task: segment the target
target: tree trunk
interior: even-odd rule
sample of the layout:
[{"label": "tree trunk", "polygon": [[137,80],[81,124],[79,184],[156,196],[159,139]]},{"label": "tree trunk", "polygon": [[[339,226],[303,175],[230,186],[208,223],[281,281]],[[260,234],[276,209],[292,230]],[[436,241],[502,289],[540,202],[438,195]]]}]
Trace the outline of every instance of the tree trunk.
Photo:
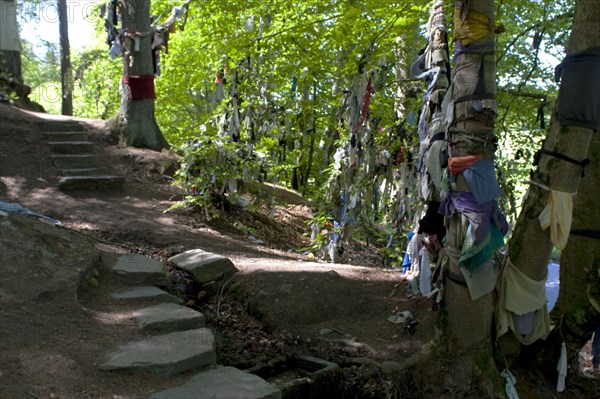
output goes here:
[{"label": "tree trunk", "polygon": [[68,34],[68,23],[67,0],[58,0],[57,3],[59,22],[61,68],[61,82],[62,104],[62,115],[73,115],[73,103],[72,92],[73,84],[71,63],[70,56],[70,46]]},{"label": "tree trunk", "polygon": [[19,36],[19,29],[17,21],[17,6],[14,0],[1,0],[0,3],[0,65],[0,69],[8,71],[19,83],[22,83],[21,52],[21,46]]},{"label": "tree trunk", "polygon": [[[129,0],[124,2],[124,6],[121,12],[122,18],[122,27],[125,32],[135,32],[135,38],[122,38],[124,51],[123,58],[123,76],[133,78],[144,77],[148,78],[154,74],[153,64],[152,39],[150,24],[150,0]],[[145,95],[150,98],[131,99],[132,93],[128,90],[123,90],[121,107],[117,122],[117,130],[120,134],[121,144],[158,150],[169,147],[168,143],[162,134],[157,124],[154,113],[154,97]],[[139,51],[136,51],[136,39],[139,43]],[[126,84],[122,82],[124,89]]]},{"label": "tree trunk", "polygon": [[[572,371],[579,369],[579,349],[583,347],[600,324],[600,309],[591,304],[595,297],[597,307],[600,296],[600,288],[598,272],[600,268],[600,243],[598,239],[600,232],[600,208],[597,204],[600,191],[600,134],[595,133],[592,138],[588,156],[590,161],[573,202],[573,225],[567,246],[560,257],[560,290],[558,300],[551,314],[557,323],[557,327],[552,330],[543,347],[542,366],[546,375],[556,376],[555,366],[560,354],[563,339],[567,347],[568,362]],[[578,375],[570,372],[569,376]]]},{"label": "tree trunk", "polygon": [[[495,80],[494,39],[495,4],[493,0],[455,1],[455,25],[454,29],[456,54],[451,87],[448,94],[453,102],[453,119],[445,136],[449,143],[448,154],[450,158],[482,154],[487,162],[494,160],[493,133],[496,114],[494,101],[496,90]],[[463,279],[465,268],[457,266],[466,234],[462,214],[457,211],[448,221],[445,250],[449,258],[448,276],[445,280],[445,305],[443,309],[441,330],[443,334],[440,349],[447,360],[444,384],[459,395],[466,394],[482,397],[494,397],[500,389],[498,372],[494,363],[492,340],[493,293],[489,292],[474,300]],[[459,27],[471,24],[476,15],[487,19],[489,23],[483,35],[479,37],[459,33]],[[460,171],[451,187],[451,195],[470,192],[471,188]],[[479,111],[473,112],[476,104],[483,104]],[[473,107],[467,105],[473,100]]]},{"label": "tree trunk", "polygon": [[[538,217],[548,202],[549,191],[537,185],[531,185],[527,195],[508,249],[512,264],[531,279],[539,281],[544,280],[547,274],[547,267],[553,246],[549,230],[542,231]],[[544,150],[562,154],[577,161],[585,160],[589,148],[593,130],[587,128],[572,126],[561,126],[557,117],[557,109],[556,104],[547,137],[543,145]],[[600,11],[595,0],[577,0],[575,7],[575,13],[569,43],[566,51],[567,55],[592,47],[600,46]],[[571,193],[577,192],[582,176],[582,166],[542,153],[538,167],[531,180],[557,191]],[[586,292],[577,282],[585,276],[584,268],[589,268],[590,264],[571,267],[564,263],[561,267],[561,298],[558,306],[561,313],[567,321],[574,317],[579,305],[578,301],[571,303],[570,291],[578,290],[576,297],[580,298]],[[566,251],[566,263],[573,256],[584,261],[595,258],[597,263],[597,252],[579,253],[590,245],[598,245],[597,242],[588,243],[586,238],[569,239],[569,245],[576,245]],[[592,200],[583,215],[577,215],[572,226],[577,229],[585,228],[588,223],[594,223],[590,215],[594,213],[591,209],[597,208],[597,203]],[[595,186],[591,189],[583,187],[584,192],[591,190],[597,196],[598,187],[597,178],[589,176],[586,167],[584,180]],[[507,348],[507,342],[514,338],[514,334],[510,333],[502,338],[503,346]],[[591,200],[581,199],[578,194],[574,200],[586,202]],[[597,229],[600,224],[596,223],[592,228]],[[581,336],[592,334],[590,330]],[[563,278],[567,278],[563,287]]]}]

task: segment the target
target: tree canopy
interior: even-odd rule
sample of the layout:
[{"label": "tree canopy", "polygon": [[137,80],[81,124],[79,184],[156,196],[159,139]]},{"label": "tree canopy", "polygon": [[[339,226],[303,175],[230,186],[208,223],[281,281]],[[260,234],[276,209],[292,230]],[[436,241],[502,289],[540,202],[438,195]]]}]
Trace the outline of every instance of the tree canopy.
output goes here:
[{"label": "tree canopy", "polygon": [[[386,233],[376,232],[375,224],[399,227],[398,219],[410,220],[417,199],[411,201],[410,163],[419,144],[414,132],[423,85],[408,72],[423,45],[429,5],[418,1],[296,1],[246,2],[205,0],[190,2],[187,14],[164,39],[159,64],[160,75],[156,79],[156,118],[163,134],[184,159],[178,178],[191,194],[186,199],[204,207],[211,214],[212,195],[234,190],[245,181],[264,180],[294,188],[324,205],[320,224],[331,218],[342,229],[340,214],[353,204],[353,220],[362,228],[353,233],[387,242],[402,238],[406,231],[388,228]],[[573,1],[538,1],[525,4],[510,0],[497,3],[497,23],[505,30],[497,36],[498,100],[499,113],[496,130],[501,142],[497,160],[505,210],[514,220],[535,147],[543,139],[557,87],[553,81],[553,66],[562,56],[572,17]],[[107,46],[99,44],[74,53],[72,66],[75,74],[74,115],[109,119],[119,110],[121,63],[108,57]],[[33,57],[25,62],[25,78],[35,89],[49,83],[48,64]],[[154,24],[164,22],[181,1],[157,0],[151,2]],[[97,36],[104,37],[104,20],[97,18]],[[452,2],[445,2],[449,16],[452,12]],[[351,149],[357,144],[357,155]]]}]

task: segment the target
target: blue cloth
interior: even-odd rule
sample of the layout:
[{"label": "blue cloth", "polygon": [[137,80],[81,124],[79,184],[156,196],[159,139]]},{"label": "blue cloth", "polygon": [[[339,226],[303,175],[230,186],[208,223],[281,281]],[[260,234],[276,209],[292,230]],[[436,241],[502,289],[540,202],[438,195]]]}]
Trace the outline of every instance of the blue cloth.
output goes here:
[{"label": "blue cloth", "polygon": [[409,269],[411,265],[411,261],[408,252],[406,252],[404,256],[402,264],[403,270],[404,270],[405,266],[408,270]]},{"label": "blue cloth", "polygon": [[[407,249],[404,256],[402,264],[402,269],[403,273],[405,273],[409,270],[410,270],[412,263]],[[409,232],[408,235],[408,239],[409,243],[410,241],[413,237],[415,233],[413,232]]]},{"label": "blue cloth", "polygon": [[29,216],[35,217],[41,220],[43,220],[52,224],[59,225],[62,223],[57,220],[44,215],[33,212],[19,204],[15,203],[9,203],[0,201],[0,211],[11,213],[16,213],[24,215]]},{"label": "blue cloth", "polygon": [[500,195],[500,188],[496,176],[493,161],[484,159],[476,162],[462,172],[465,179],[477,203],[481,205],[489,201],[494,200]]}]

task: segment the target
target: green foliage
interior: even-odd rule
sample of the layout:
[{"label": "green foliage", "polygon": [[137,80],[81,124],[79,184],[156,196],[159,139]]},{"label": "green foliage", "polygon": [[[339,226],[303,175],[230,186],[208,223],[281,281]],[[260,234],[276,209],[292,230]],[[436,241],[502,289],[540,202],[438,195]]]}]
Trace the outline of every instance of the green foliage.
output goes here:
[{"label": "green foliage", "polygon": [[191,145],[187,145],[182,148],[183,155],[180,168],[176,173],[176,177],[188,194],[185,198],[186,201],[205,210],[209,218],[218,217],[218,211],[215,207],[215,200],[220,199],[227,190],[235,191],[229,187],[235,187],[239,181],[247,180],[249,176],[260,169],[260,159],[245,152],[244,147],[232,142],[225,142],[216,137],[211,138],[206,137],[194,141]]},{"label": "green foliage", "polygon": [[336,228],[333,223],[333,218],[328,214],[324,212],[316,212],[313,216],[313,218],[305,221],[305,223],[311,227],[311,244],[303,250],[315,253],[319,256],[324,257],[327,246],[330,241],[333,234],[339,234],[339,228]]},{"label": "green foliage", "polygon": [[22,39],[22,68],[23,80],[25,84],[31,87],[30,99],[42,105],[46,112],[54,114],[60,114],[61,110],[60,58],[58,46],[56,43],[44,42],[44,55],[40,56],[35,52],[33,44]]},{"label": "green foliage", "polygon": [[[295,1],[243,2],[207,0],[190,4],[186,29],[169,34],[168,52],[161,53],[161,76],[156,78],[156,119],[165,137],[184,158],[176,179],[187,191],[186,202],[205,208],[210,216],[216,215],[215,198],[235,189],[236,184],[261,179],[294,188],[322,205],[322,217],[339,222],[345,239],[354,235],[387,243],[390,258],[400,252],[415,203],[410,199],[416,188],[407,185],[408,164],[400,167],[392,161],[400,146],[411,152],[417,143],[414,126],[404,120],[419,110],[420,84],[411,83],[407,70],[426,40],[420,34],[428,17],[429,4],[414,0]],[[545,134],[538,117],[543,108],[546,127],[551,110],[548,105],[557,92],[552,79],[552,57],[561,58],[567,35],[573,3],[567,0],[530,2],[526,5],[512,0],[498,3],[498,19],[507,30],[497,38],[499,116],[497,130],[501,142],[497,159],[506,210],[515,215],[535,151]],[[121,60],[110,61],[105,47],[92,47],[73,56],[75,79],[75,112],[78,116],[109,118],[119,109],[120,95],[118,90],[122,67]],[[360,82],[369,78],[374,86],[367,117],[358,132],[361,148],[357,163],[350,164],[353,131],[351,106],[342,107],[345,91],[359,95]],[[34,89],[58,80],[55,52],[49,51],[44,63],[30,56],[23,66]],[[161,23],[181,0],[153,0],[152,12]],[[348,227],[344,227],[341,209],[353,200]],[[97,22],[98,36],[104,36],[102,21]],[[535,37],[541,39],[538,49],[531,47]],[[322,248],[324,244],[316,238],[315,245]],[[448,16],[453,3],[447,2]]]},{"label": "green foliage", "polygon": [[119,108],[121,96],[119,89],[119,81],[122,74],[122,64],[117,60],[111,61],[107,56],[105,49],[96,47],[96,48],[87,49],[74,54],[73,61],[73,65],[75,65],[74,76],[75,93],[73,106],[75,115],[82,117],[107,119],[116,114]]},{"label": "green foliage", "polygon": [[[364,1],[338,2],[303,1],[292,5],[286,1],[273,1],[268,4],[206,1],[200,18],[192,5],[185,31],[170,34],[169,53],[162,56],[162,75],[157,81],[157,119],[165,135],[187,157],[194,152],[194,161],[202,164],[202,171],[184,166],[177,177],[182,185],[199,184],[202,188],[196,193],[220,192],[227,188],[223,181],[234,179],[257,179],[260,171],[262,178],[298,189],[305,195],[332,200],[329,173],[341,173],[331,166],[335,149],[349,139],[347,128],[339,129],[339,107],[344,93],[363,72],[373,69],[378,71],[378,87],[371,104],[372,113],[388,126],[395,123],[395,52],[397,35],[407,36],[407,44],[414,40],[415,25],[423,17],[422,8],[406,3]],[[373,169],[354,186],[358,190],[372,191]],[[236,148],[226,150],[243,157],[214,163],[215,156],[221,157],[228,145]],[[174,2],[154,2],[156,15],[166,14]],[[196,205],[209,206],[210,199],[196,197],[191,199]],[[200,142],[202,150],[186,150],[190,140]],[[396,138],[384,139],[377,137],[377,145],[386,146]],[[373,220],[378,210],[368,206],[371,215],[364,220]],[[222,88],[217,82],[223,78]]]}]

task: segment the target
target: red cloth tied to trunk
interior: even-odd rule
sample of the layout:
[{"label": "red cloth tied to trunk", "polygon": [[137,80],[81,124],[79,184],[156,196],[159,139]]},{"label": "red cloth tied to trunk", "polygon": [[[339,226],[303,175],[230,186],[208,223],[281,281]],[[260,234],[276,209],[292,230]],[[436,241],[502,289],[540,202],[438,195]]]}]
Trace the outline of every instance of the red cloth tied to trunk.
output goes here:
[{"label": "red cloth tied to trunk", "polygon": [[128,93],[128,97],[132,100],[151,99],[155,99],[156,97],[154,86],[154,75],[142,75],[138,76],[134,75],[127,76],[122,76],[122,81]]},{"label": "red cloth tied to trunk", "polygon": [[476,155],[469,155],[461,157],[454,157],[448,159],[448,169],[452,177],[462,172],[474,163],[479,160],[484,159],[484,154],[478,154]]}]

